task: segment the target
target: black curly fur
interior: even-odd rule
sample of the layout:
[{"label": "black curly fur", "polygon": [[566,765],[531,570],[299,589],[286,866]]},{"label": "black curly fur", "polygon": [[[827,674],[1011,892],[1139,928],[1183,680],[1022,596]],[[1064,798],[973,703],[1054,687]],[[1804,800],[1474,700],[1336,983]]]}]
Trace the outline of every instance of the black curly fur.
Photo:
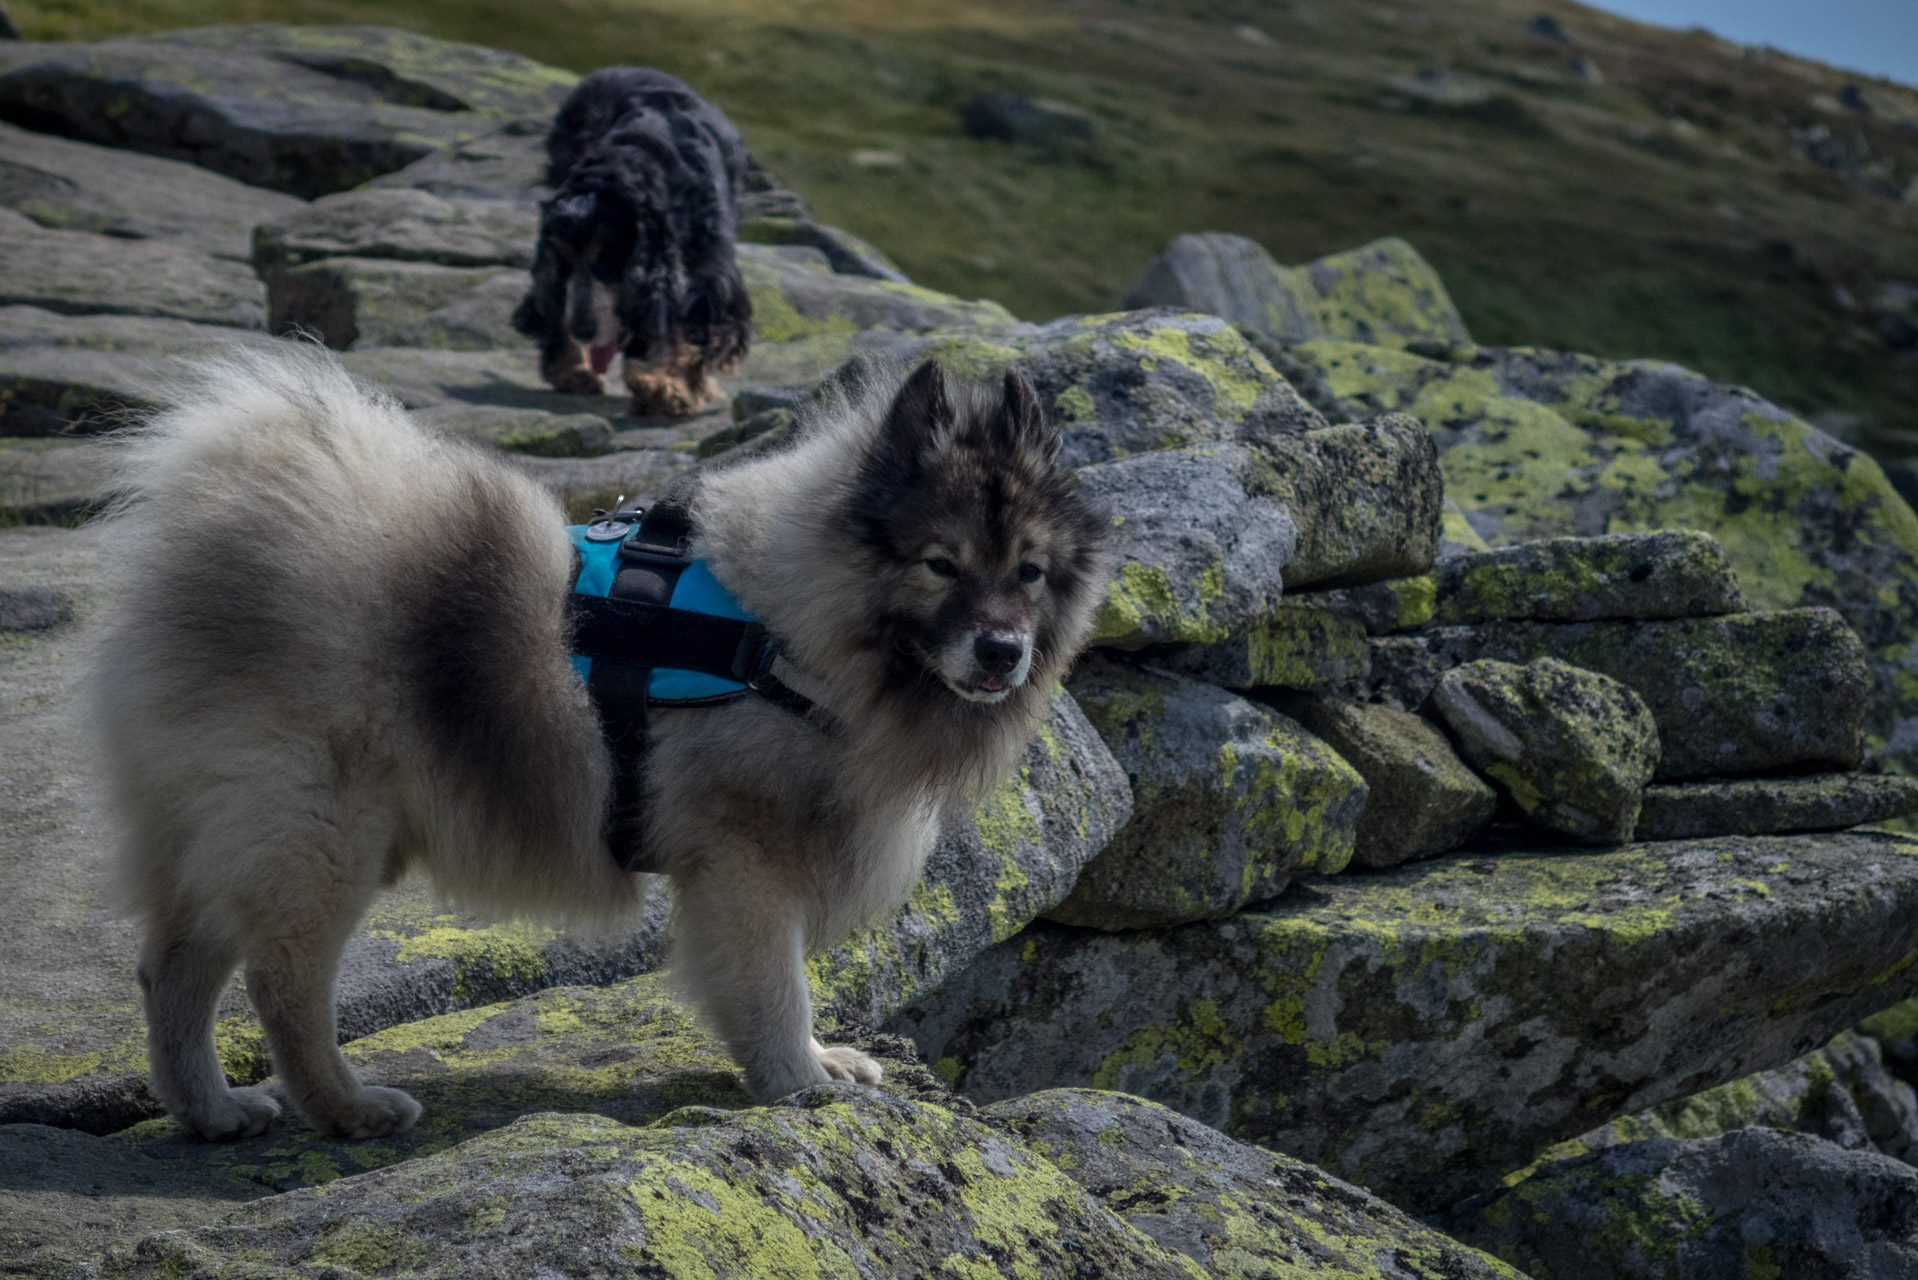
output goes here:
[{"label": "black curly fur", "polygon": [[[611,67],[586,76],[561,107],[547,140],[552,197],[544,204],[531,288],[512,316],[516,329],[539,342],[548,364],[593,337],[580,300],[594,279],[617,290],[622,353],[631,359],[652,360],[679,344],[696,348],[705,367],[726,368],[746,353],[750,339],[751,303],[732,255],[748,160],[743,143],[728,118],[677,78],[650,68]],[[574,312],[569,332],[569,285],[576,281]]]}]

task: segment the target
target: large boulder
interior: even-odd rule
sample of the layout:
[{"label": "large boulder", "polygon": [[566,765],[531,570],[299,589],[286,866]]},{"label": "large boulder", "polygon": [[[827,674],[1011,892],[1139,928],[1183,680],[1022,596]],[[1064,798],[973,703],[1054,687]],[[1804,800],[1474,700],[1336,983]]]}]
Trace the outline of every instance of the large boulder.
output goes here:
[{"label": "large boulder", "polygon": [[1659,779],[1858,766],[1864,725],[1874,690],[1859,639],[1833,609],[1811,608],[1693,619],[1572,623],[1500,622],[1373,638],[1366,688],[1371,697],[1409,709],[1422,705],[1447,670],[1482,658],[1522,664],[1549,656],[1613,678],[1642,697],[1656,720],[1662,746]]},{"label": "large boulder", "polygon": [[1258,912],[1170,929],[1104,934],[1041,923],[984,955],[965,973],[894,1021],[968,1096],[984,1103],[1063,1085],[1117,1088],[1153,1099],[1240,1138],[1310,1161],[1420,1213],[1492,1189],[1544,1147],[1601,1123],[1789,1060],[1918,987],[1909,924],[1918,905],[1918,843],[1888,834],[1735,838],[1634,846],[1603,853],[1507,850],[1494,856],[1460,853],[1365,875],[1324,878]]},{"label": "large boulder", "polygon": [[1363,776],[1369,791],[1355,831],[1353,864],[1376,869],[1442,853],[1462,845],[1491,821],[1497,809],[1497,793],[1459,759],[1445,735],[1422,717],[1379,704],[1361,704],[1312,693],[1283,693],[1272,696],[1273,704],[1333,748]]},{"label": "large boulder", "polygon": [[231,259],[217,258],[189,245],[156,239],[131,239],[85,231],[50,230],[11,209],[0,209],[0,306],[29,306],[67,314],[115,314],[170,318],[253,330],[265,327],[265,289],[247,266]]},{"label": "large boulder", "polygon": [[1918,771],[1918,645],[1918,520],[1871,459],[1753,394],[1657,361],[1615,361],[1528,349],[1460,348],[1441,361],[1401,350],[1315,341],[1294,349],[1338,395],[1366,413],[1406,410],[1423,420],[1438,442],[1448,492],[1482,536],[1499,545],[1556,537],[1689,527],[1710,532],[1721,542],[1754,609],[1829,606],[1838,610],[1864,643],[1874,690],[1865,707],[1868,750],[1900,771]]},{"label": "large boulder", "polygon": [[1447,672],[1432,693],[1432,705],[1473,767],[1499,783],[1527,819],[1586,844],[1619,844],[1632,838],[1645,788],[1659,761],[1658,728],[1642,699],[1619,681],[1546,657],[1522,666],[1494,661],[1473,662]]},{"label": "large boulder", "polygon": [[308,198],[341,191],[419,160],[435,150],[494,129],[506,118],[553,111],[577,77],[513,54],[381,28],[321,28],[259,23],[250,27],[218,27],[91,44],[0,44],[0,118],[42,132],[192,163],[249,184]]},{"label": "large boulder", "polygon": [[1661,1280],[1674,1276],[1788,1276],[1805,1280],[1889,1280],[1918,1273],[1918,1169],[1881,1154],[1845,1149],[1810,1135],[1751,1128],[1698,1140],[1650,1139],[1555,1164],[1527,1179],[1454,1227],[1466,1238],[1542,1280]]},{"label": "large boulder", "polygon": [[274,272],[328,258],[393,259],[458,267],[506,266],[525,269],[531,266],[540,221],[536,207],[503,200],[439,196],[425,190],[372,188],[328,196],[261,222],[252,233],[250,256],[261,277],[269,280]]},{"label": "large boulder", "polygon": [[995,1104],[978,1113],[986,1123],[1013,1134],[1061,1168],[1128,1224],[1222,1280],[1258,1280],[1301,1273],[1321,1278],[1378,1276],[1381,1258],[1390,1258],[1390,1275],[1408,1280],[1488,1280],[1519,1275],[1496,1260],[1462,1247],[1366,1192],[1298,1161],[1232,1140],[1160,1105],[1133,1096],[1082,1089],[1056,1089]]},{"label": "large boulder", "polygon": [[50,229],[91,232],[122,238],[171,240],[219,257],[244,260],[250,255],[253,226],[289,217],[303,206],[295,197],[247,185],[194,165],[136,154],[0,125],[0,204]]},{"label": "large boulder", "polygon": [[1344,339],[1400,348],[1410,341],[1457,343],[1469,341],[1464,324],[1435,271],[1402,238],[1390,237],[1295,268],[1280,266],[1260,244],[1245,237],[1222,232],[1180,235],[1150,261],[1121,304],[1129,308],[1168,306],[1209,313],[1281,342],[1297,343],[1318,339]]},{"label": "large boulder", "polygon": [[1222,916],[1275,896],[1299,874],[1336,874],[1352,857],[1355,824],[1366,801],[1366,783],[1335,752],[1285,717],[1213,686],[1096,655],[1081,662],[1069,686],[1131,783],[1132,817],[1081,872],[1069,895],[1043,914],[1062,923],[1108,929],[1151,927]]}]

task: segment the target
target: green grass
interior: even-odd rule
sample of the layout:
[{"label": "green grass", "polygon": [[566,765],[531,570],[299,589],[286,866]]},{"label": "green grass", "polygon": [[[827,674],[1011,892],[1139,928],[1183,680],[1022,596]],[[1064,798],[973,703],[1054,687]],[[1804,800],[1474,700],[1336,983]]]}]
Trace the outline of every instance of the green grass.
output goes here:
[{"label": "green grass", "polygon": [[[1786,129],[1823,122],[1837,134],[1856,127],[1904,183],[1918,172],[1918,132],[1835,108],[1845,76],[1814,63],[1745,53],[1702,34],[1651,29],[1555,0],[1407,0],[1358,6],[1218,0],[877,3],[873,0],[735,0],[691,6],[648,0],[549,0],[545,3],[201,0],[13,0],[8,11],[30,37],[77,38],[220,21],[378,22],[504,47],[580,71],[613,62],[653,63],[683,76],[732,114],[757,154],[826,218],[875,241],[921,283],[964,295],[994,297],[1029,319],[1111,308],[1147,258],[1180,231],[1229,230],[1256,237],[1283,261],[1298,262],[1388,233],[1406,236],[1440,269],[1478,340],[1677,360],[1808,413],[1836,409],[1864,416],[1867,443],[1918,430],[1918,360],[1888,351],[1834,290],[1866,298],[1882,280],[1918,281],[1918,207],[1858,190],[1794,154]],[[1031,92],[1075,103],[1097,116],[1102,134],[1092,149],[1058,157],[963,137],[954,109],[982,88]],[[1474,108],[1393,108],[1382,91],[1386,76],[1438,64],[1486,78],[1496,96]],[[1571,73],[1569,48],[1524,37],[1525,18],[1554,12],[1606,75],[1594,85]],[[898,151],[901,167],[855,166],[853,150]],[[1269,44],[1234,33],[1254,23]]]}]

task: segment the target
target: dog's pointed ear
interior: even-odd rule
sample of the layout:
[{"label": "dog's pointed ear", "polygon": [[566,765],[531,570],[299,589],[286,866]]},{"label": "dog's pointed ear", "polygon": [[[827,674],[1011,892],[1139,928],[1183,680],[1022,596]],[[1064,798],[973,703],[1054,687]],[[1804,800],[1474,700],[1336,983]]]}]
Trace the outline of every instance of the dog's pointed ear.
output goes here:
[{"label": "dog's pointed ear", "polygon": [[1060,442],[1059,434],[1048,429],[1043,410],[1036,391],[1028,379],[1016,369],[1008,368],[1004,375],[998,424],[1008,441],[1016,447],[1039,449],[1048,460],[1057,454]]},{"label": "dog's pointed ear", "polygon": [[956,418],[943,365],[935,356],[922,363],[899,390],[889,408],[883,432],[887,450],[901,460],[916,459],[926,451],[940,432],[951,428]]}]

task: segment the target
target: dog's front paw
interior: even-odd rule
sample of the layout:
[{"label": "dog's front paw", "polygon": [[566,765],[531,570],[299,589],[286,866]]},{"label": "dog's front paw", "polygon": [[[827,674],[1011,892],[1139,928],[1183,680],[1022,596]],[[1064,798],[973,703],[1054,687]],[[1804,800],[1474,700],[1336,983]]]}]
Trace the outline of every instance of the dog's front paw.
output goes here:
[{"label": "dog's front paw", "polygon": [[683,417],[692,414],[704,403],[704,398],[679,377],[650,371],[629,376],[626,382],[632,395],[630,414],[636,417]]},{"label": "dog's front paw", "polygon": [[308,1115],[317,1130],[350,1140],[360,1140],[382,1137],[411,1128],[421,1115],[422,1106],[408,1094],[400,1090],[375,1086],[361,1087],[348,1102],[325,1115]]},{"label": "dog's front paw", "polygon": [[883,1074],[882,1066],[867,1054],[848,1046],[823,1047],[814,1042],[814,1053],[820,1064],[833,1079],[875,1085],[881,1081]]},{"label": "dog's front paw", "polygon": [[281,1113],[281,1106],[263,1091],[255,1088],[229,1089],[202,1112],[190,1113],[182,1117],[183,1122],[203,1139],[216,1142],[234,1141],[262,1135]]},{"label": "dog's front paw", "polygon": [[605,390],[605,379],[590,368],[583,365],[550,374],[549,380],[554,390],[562,394],[581,395],[602,395]]}]

